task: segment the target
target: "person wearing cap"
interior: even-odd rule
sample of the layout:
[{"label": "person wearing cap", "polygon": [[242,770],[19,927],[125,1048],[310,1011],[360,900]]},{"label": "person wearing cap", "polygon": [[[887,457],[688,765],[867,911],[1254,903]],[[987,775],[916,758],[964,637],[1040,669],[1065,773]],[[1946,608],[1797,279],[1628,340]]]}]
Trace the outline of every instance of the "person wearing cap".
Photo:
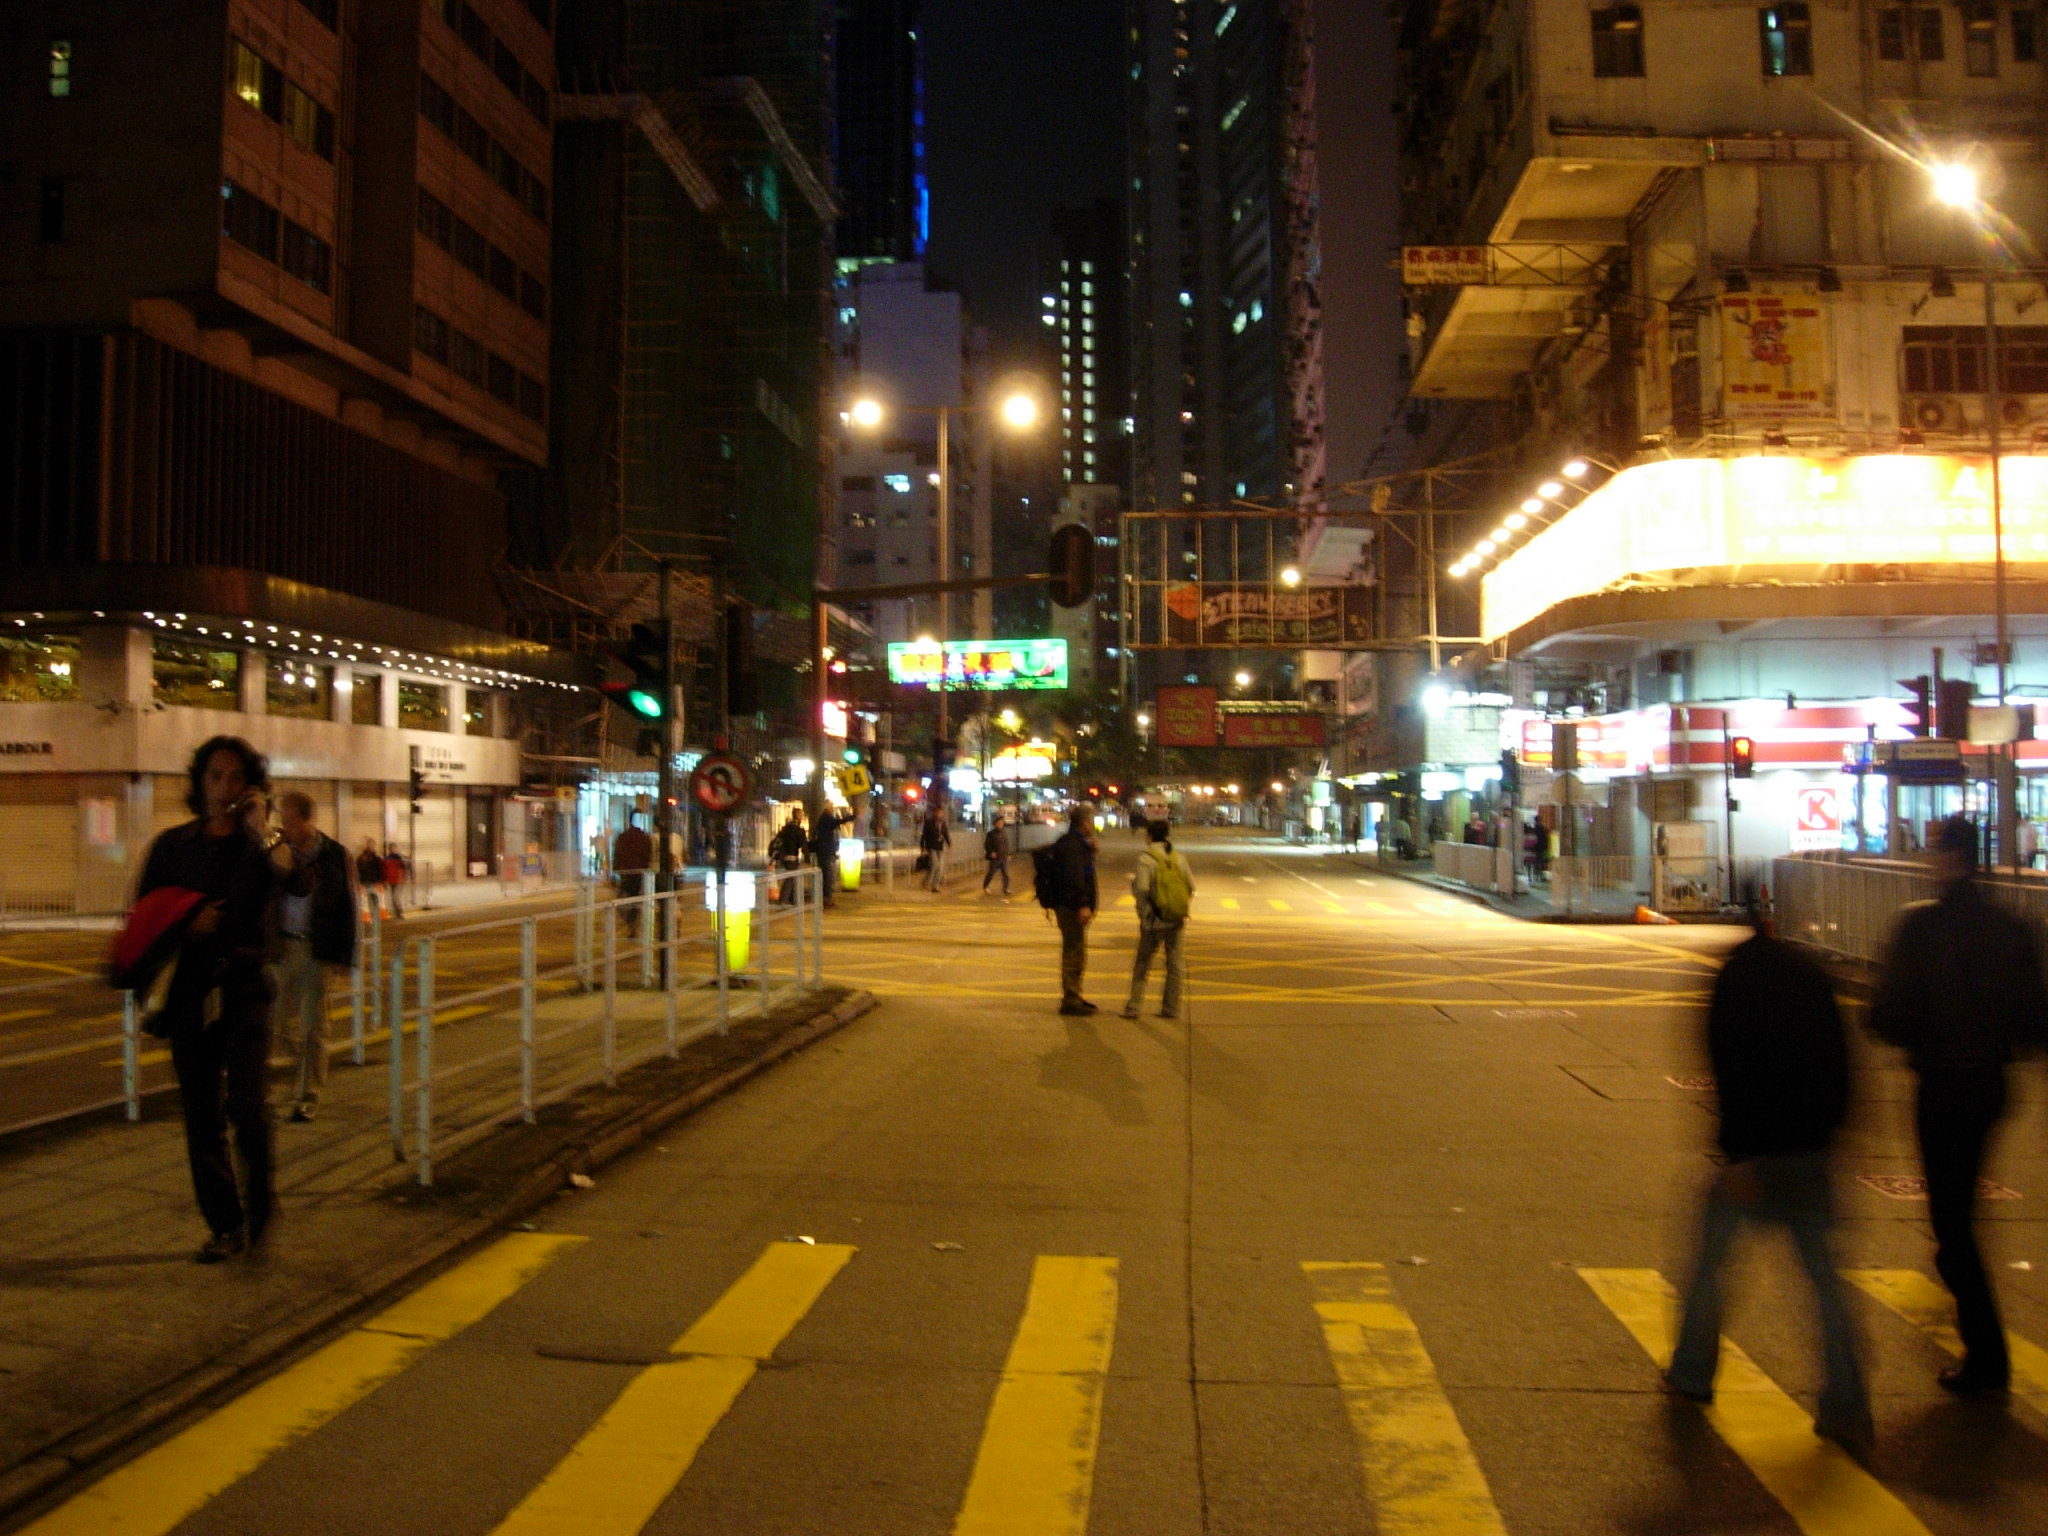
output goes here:
[{"label": "person wearing cap", "polygon": [[2007,1067],[2020,1051],[2048,1040],[2048,994],[2036,929],[1990,900],[1977,876],[1978,832],[1965,817],[1941,822],[1932,841],[1939,898],[1907,908],[1893,931],[1869,1023],[1879,1038],[1905,1049],[1918,1079],[1915,1112],[1939,1275],[1954,1297],[1964,1354],[1961,1365],[1940,1373],[1940,1385],[1958,1394],[2002,1394],[2009,1386],[2010,1364],[1999,1309],[1974,1231],[1975,1202],[1987,1147],[2007,1104]]}]

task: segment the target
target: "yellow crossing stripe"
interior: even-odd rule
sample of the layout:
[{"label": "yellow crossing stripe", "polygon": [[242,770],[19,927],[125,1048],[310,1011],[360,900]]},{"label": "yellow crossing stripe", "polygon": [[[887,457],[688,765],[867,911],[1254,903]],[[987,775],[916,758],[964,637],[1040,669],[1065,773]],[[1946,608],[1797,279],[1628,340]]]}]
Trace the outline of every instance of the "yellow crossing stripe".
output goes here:
[{"label": "yellow crossing stripe", "polygon": [[[1928,1536],[1926,1526],[1843,1450],[1815,1434],[1812,1419],[1735,1344],[1723,1338],[1715,1401],[1702,1409],[1708,1421],[1808,1536]],[[1660,1371],[1668,1366],[1674,1342],[1675,1295],[1657,1271],[1642,1269],[1580,1269],[1579,1274],[1644,1349]]]},{"label": "yellow crossing stripe", "polygon": [[496,1529],[501,1536],[633,1536],[646,1525],[685,1474],[707,1437],[759,1369],[857,1251],[851,1245],[771,1243],[748,1271],[670,1347],[677,1360],[644,1368],[568,1454]]},{"label": "yellow crossing stripe", "polygon": [[1222,897],[1219,905],[1225,910],[1235,911],[1240,909],[1241,904],[1237,899],[1229,897]]},{"label": "yellow crossing stripe", "polygon": [[1323,900],[1320,904],[1327,912],[1342,914],[1346,910],[1338,902],[1330,900]]},{"label": "yellow crossing stripe", "polygon": [[954,1524],[954,1536],[1084,1536],[1087,1526],[1104,1386],[1111,1353],[1118,1301],[1118,1263],[1114,1258],[1041,1256],[1036,1259],[1026,1306],[990,1410],[964,1501]]},{"label": "yellow crossing stripe", "polygon": [[1118,898],[1116,905],[1121,908],[1135,908],[1135,899],[1133,895],[1126,893]]},{"label": "yellow crossing stripe", "polygon": [[[1965,1349],[1953,1323],[1954,1307],[1948,1292],[1917,1270],[1855,1269],[1842,1271],[1844,1278],[1929,1336],[1940,1347],[1960,1360]],[[2009,1330],[2006,1335],[2011,1362],[2013,1395],[2048,1416],[2048,1351]]]},{"label": "yellow crossing stripe", "polygon": [[1268,898],[1268,905],[1276,911],[1288,912],[1293,910],[1291,903],[1277,898]]},{"label": "yellow crossing stripe", "polygon": [[569,1235],[511,1234],[303,1360],[126,1465],[24,1529],[25,1536],[162,1536],[286,1446],[329,1422],[430,1349],[477,1321],[518,1290],[558,1254],[587,1239]]},{"label": "yellow crossing stripe", "polygon": [[1362,1447],[1365,1479],[1379,1536],[1505,1536],[1505,1527],[1480,1466],[1440,1384],[1417,1327],[1396,1298],[1387,1271],[1382,1264],[1303,1262],[1309,1282],[1345,1407]]}]

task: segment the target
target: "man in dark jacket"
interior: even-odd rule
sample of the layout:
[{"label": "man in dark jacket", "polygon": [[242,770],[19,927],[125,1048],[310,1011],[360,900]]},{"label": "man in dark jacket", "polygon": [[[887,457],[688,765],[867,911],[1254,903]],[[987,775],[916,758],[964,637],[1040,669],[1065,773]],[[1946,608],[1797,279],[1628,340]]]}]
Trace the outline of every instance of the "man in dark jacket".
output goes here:
[{"label": "man in dark jacket", "polygon": [[1081,992],[1085,972],[1087,929],[1097,909],[1096,844],[1091,832],[1092,812],[1086,804],[1076,804],[1069,813],[1069,828],[1050,849],[1057,899],[1052,910],[1062,939],[1061,966],[1062,1001],[1059,1012],[1064,1015],[1083,1015],[1098,1012],[1097,1006],[1085,999]]},{"label": "man in dark jacket", "polygon": [[[775,834],[770,844],[769,855],[771,866],[778,871],[794,871],[801,867],[806,841],[802,807],[793,807],[786,822]],[[778,882],[778,899],[781,904],[794,904],[799,898],[796,880],[785,879]]]},{"label": "man in dark jacket", "polygon": [[2048,1039],[2048,1001],[2035,934],[2029,926],[1988,900],[1976,880],[1976,830],[1961,817],[1944,823],[1935,837],[1936,873],[1943,886],[1938,900],[1907,909],[1894,931],[1870,1019],[1875,1034],[1906,1049],[1919,1080],[1916,1115],[1939,1273],[1955,1299],[1965,1361],[1939,1377],[1941,1385],[1958,1393],[2004,1392],[2011,1370],[1999,1310],[1972,1228],[1976,1190],[1989,1138],[2006,1106],[2006,1067],[2019,1049]]},{"label": "man in dark jacket", "polygon": [[[263,1237],[274,1208],[273,1163],[267,1088],[271,995],[264,967],[272,929],[276,872],[263,840],[267,770],[263,759],[246,741],[222,735],[201,745],[189,766],[187,802],[196,819],[158,835],[147,854],[137,896],[168,886],[197,890],[208,899],[188,929],[164,1015],[184,1114],[188,1154],[197,1200],[212,1235],[194,1256],[200,1263],[220,1263]],[[227,1140],[231,1125],[246,1189],[239,1191]]]},{"label": "man in dark jacket", "polygon": [[829,805],[822,805],[813,823],[809,851],[821,874],[820,884],[823,904],[828,907],[835,905],[835,888],[839,879],[838,865],[841,827],[844,823],[839,813]]},{"label": "man in dark jacket", "polygon": [[1011,852],[1008,832],[1002,811],[998,808],[992,811],[989,825],[984,836],[985,871],[982,892],[986,896],[992,882],[1000,876],[1002,884],[1002,895],[1007,900],[1010,894],[1009,857]]},{"label": "man in dark jacket", "polygon": [[280,953],[274,967],[277,1018],[282,1022],[294,1068],[292,1121],[311,1121],[327,1079],[326,1028],[332,979],[355,964],[356,899],[350,885],[350,861],[341,845],[317,829],[311,797],[293,790],[278,796],[280,824],[291,867],[283,875],[279,908]]},{"label": "man in dark jacket", "polygon": [[1721,1269],[1744,1216],[1787,1227],[1816,1295],[1824,1339],[1825,1379],[1816,1424],[1818,1432],[1857,1453],[1868,1451],[1874,1435],[1850,1316],[1830,1250],[1832,1215],[1829,1148],[1847,1109],[1849,1078],[1844,1031],[1829,979],[1810,958],[1760,930],[1730,954],[1714,988],[1706,1032],[1720,1109],[1719,1147],[1726,1160],[1708,1193],[1698,1258],[1667,1379],[1676,1392],[1703,1403],[1712,1399],[1721,1327]]}]

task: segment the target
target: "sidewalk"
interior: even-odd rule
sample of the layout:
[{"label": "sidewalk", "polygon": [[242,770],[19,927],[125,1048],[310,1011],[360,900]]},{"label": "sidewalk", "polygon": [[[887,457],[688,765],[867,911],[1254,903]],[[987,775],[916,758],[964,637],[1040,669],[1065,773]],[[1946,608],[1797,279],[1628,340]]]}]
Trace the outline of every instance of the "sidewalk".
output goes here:
[{"label": "sidewalk", "polygon": [[1548,883],[1522,889],[1514,898],[1438,876],[1430,860],[1382,860],[1368,854],[1343,854],[1345,860],[1358,868],[1402,878],[1481,903],[1504,915],[1537,922],[1608,924],[1632,922],[1639,898],[1634,893],[1594,890],[1574,899],[1570,913],[1556,905]]},{"label": "sidewalk", "polygon": [[437,1165],[435,1186],[423,1190],[393,1157],[388,1118],[389,1067],[381,1049],[360,1069],[338,1059],[317,1120],[276,1126],[280,1212],[264,1254],[210,1267],[190,1261],[205,1232],[193,1202],[176,1106],[154,1101],[139,1125],[99,1119],[26,1134],[0,1149],[0,1279],[9,1299],[0,1338],[0,1518],[85,1465],[211,1395],[228,1389],[485,1235],[565,1192],[571,1174],[597,1168],[655,1131],[868,1010],[872,997],[830,986],[805,993],[660,1058],[538,1113],[535,1125],[507,1125]]}]

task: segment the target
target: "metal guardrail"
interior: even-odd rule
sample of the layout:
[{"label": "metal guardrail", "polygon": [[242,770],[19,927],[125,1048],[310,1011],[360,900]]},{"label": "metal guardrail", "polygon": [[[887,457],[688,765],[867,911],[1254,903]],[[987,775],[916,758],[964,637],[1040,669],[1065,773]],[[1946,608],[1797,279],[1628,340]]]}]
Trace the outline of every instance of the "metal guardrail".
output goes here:
[{"label": "metal guardrail", "polygon": [[[1770,885],[1778,934],[1846,958],[1874,964],[1883,961],[1885,945],[1901,911],[1912,903],[1936,899],[1940,888],[1928,865],[1900,860],[1850,859],[1827,856],[1778,858],[1771,864]],[[2048,925],[2048,878],[1987,874],[1979,878],[1986,897],[2035,925]]]}]

